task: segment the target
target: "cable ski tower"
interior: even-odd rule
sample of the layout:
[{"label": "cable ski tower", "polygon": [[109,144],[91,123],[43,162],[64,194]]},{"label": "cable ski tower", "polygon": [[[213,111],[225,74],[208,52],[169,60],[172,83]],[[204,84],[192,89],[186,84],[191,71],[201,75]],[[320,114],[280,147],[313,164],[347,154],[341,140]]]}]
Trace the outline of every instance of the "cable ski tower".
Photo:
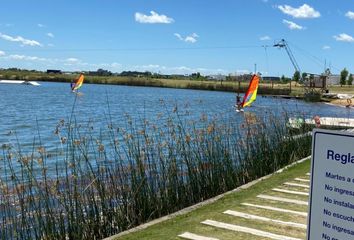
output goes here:
[{"label": "cable ski tower", "polygon": [[[300,81],[303,85],[303,87],[305,91],[305,96],[311,98],[317,94],[321,92],[327,91],[327,76],[312,74],[309,75],[309,78],[303,79],[302,73],[300,68],[288,44],[286,40],[284,39],[280,39],[282,40],[272,46],[274,47],[281,48],[285,49],[290,60],[295,70],[295,71],[299,72],[300,76],[299,82]],[[322,90],[318,92],[314,89],[319,88]]]},{"label": "cable ski tower", "polygon": [[300,81],[303,81],[302,77],[301,70],[288,44],[285,40],[286,39],[281,39],[281,41],[273,45],[273,47],[284,48],[286,51],[290,59],[290,60],[294,67],[295,71],[298,71],[300,74]]}]

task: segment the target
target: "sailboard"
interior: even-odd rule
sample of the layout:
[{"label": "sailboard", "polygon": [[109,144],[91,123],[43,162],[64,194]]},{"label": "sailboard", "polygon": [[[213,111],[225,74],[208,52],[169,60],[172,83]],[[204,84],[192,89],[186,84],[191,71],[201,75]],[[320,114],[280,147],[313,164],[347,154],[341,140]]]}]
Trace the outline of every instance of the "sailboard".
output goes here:
[{"label": "sailboard", "polygon": [[84,75],[82,72],[79,77],[73,82],[71,84],[71,88],[72,92],[77,92],[78,89],[83,85],[84,79]]},{"label": "sailboard", "polygon": [[243,100],[241,104],[241,108],[243,108],[249,106],[256,100],[258,87],[259,83],[259,76],[255,74],[254,74],[251,79],[249,86],[244,96]]}]

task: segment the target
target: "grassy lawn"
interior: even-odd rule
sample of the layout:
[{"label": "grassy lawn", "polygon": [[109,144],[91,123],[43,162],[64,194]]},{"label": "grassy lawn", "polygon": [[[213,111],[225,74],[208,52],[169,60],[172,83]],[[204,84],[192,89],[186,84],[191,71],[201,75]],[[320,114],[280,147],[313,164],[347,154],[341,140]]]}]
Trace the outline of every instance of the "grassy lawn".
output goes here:
[{"label": "grassy lawn", "polygon": [[[301,238],[305,238],[305,230],[286,227],[280,227],[276,225],[246,219],[242,219],[223,214],[224,211],[229,210],[244,212],[260,216],[277,219],[284,221],[291,221],[306,224],[306,217],[289,215],[266,210],[252,208],[241,205],[244,202],[262,205],[265,205],[265,201],[256,197],[257,195],[262,194],[273,195],[307,201],[307,196],[290,196],[282,193],[278,194],[272,191],[271,188],[278,187],[287,188],[283,183],[292,180],[297,177],[308,178],[306,175],[310,168],[310,160],[306,161],[290,168],[281,173],[278,173],[265,180],[261,181],[247,189],[232,193],[225,196],[213,203],[199,208],[193,211],[154,225],[143,230],[118,237],[113,239],[125,240],[134,239],[182,239],[177,236],[185,232],[190,232],[210,237],[216,237],[220,239],[265,239],[256,236],[224,230],[201,224],[201,222],[209,219],[263,230],[278,234]],[[268,205],[280,208],[284,208],[298,211],[307,212],[307,206],[293,205],[285,203],[275,202],[268,201]],[[297,190],[295,187],[290,190]]]},{"label": "grassy lawn", "polygon": [[354,94],[354,86],[350,86],[346,85],[341,87],[342,86],[337,85],[335,86],[330,86],[329,88],[329,92],[336,93],[341,93]]}]

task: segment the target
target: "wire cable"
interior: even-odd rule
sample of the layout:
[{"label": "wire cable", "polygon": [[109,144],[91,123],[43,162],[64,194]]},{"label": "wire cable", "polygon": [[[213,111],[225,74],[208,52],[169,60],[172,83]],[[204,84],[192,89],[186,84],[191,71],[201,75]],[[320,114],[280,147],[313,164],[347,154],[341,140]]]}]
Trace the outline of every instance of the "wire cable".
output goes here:
[{"label": "wire cable", "polygon": [[3,49],[3,51],[12,52],[96,52],[102,52],[109,51],[107,52],[116,51],[123,51],[121,52],[128,51],[126,52],[133,51],[162,51],[171,50],[176,51],[201,50],[205,50],[236,49],[241,49],[260,48],[264,46],[256,45],[241,45],[239,46],[216,46],[194,47],[172,47],[144,48],[80,48],[82,49],[76,48],[65,48],[59,49],[61,48],[53,49]]}]

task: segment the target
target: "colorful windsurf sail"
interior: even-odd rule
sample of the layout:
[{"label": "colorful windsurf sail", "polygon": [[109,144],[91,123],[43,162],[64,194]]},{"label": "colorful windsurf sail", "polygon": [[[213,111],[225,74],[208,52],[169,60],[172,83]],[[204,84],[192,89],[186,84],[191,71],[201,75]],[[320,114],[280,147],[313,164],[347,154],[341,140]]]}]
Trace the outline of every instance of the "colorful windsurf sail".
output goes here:
[{"label": "colorful windsurf sail", "polygon": [[251,79],[249,86],[244,96],[243,101],[241,105],[243,107],[250,106],[250,104],[256,100],[258,87],[259,81],[259,76],[255,74],[254,74]]},{"label": "colorful windsurf sail", "polygon": [[77,91],[82,85],[84,80],[84,74],[81,73],[79,77],[73,82],[71,84],[71,88],[73,92]]}]

